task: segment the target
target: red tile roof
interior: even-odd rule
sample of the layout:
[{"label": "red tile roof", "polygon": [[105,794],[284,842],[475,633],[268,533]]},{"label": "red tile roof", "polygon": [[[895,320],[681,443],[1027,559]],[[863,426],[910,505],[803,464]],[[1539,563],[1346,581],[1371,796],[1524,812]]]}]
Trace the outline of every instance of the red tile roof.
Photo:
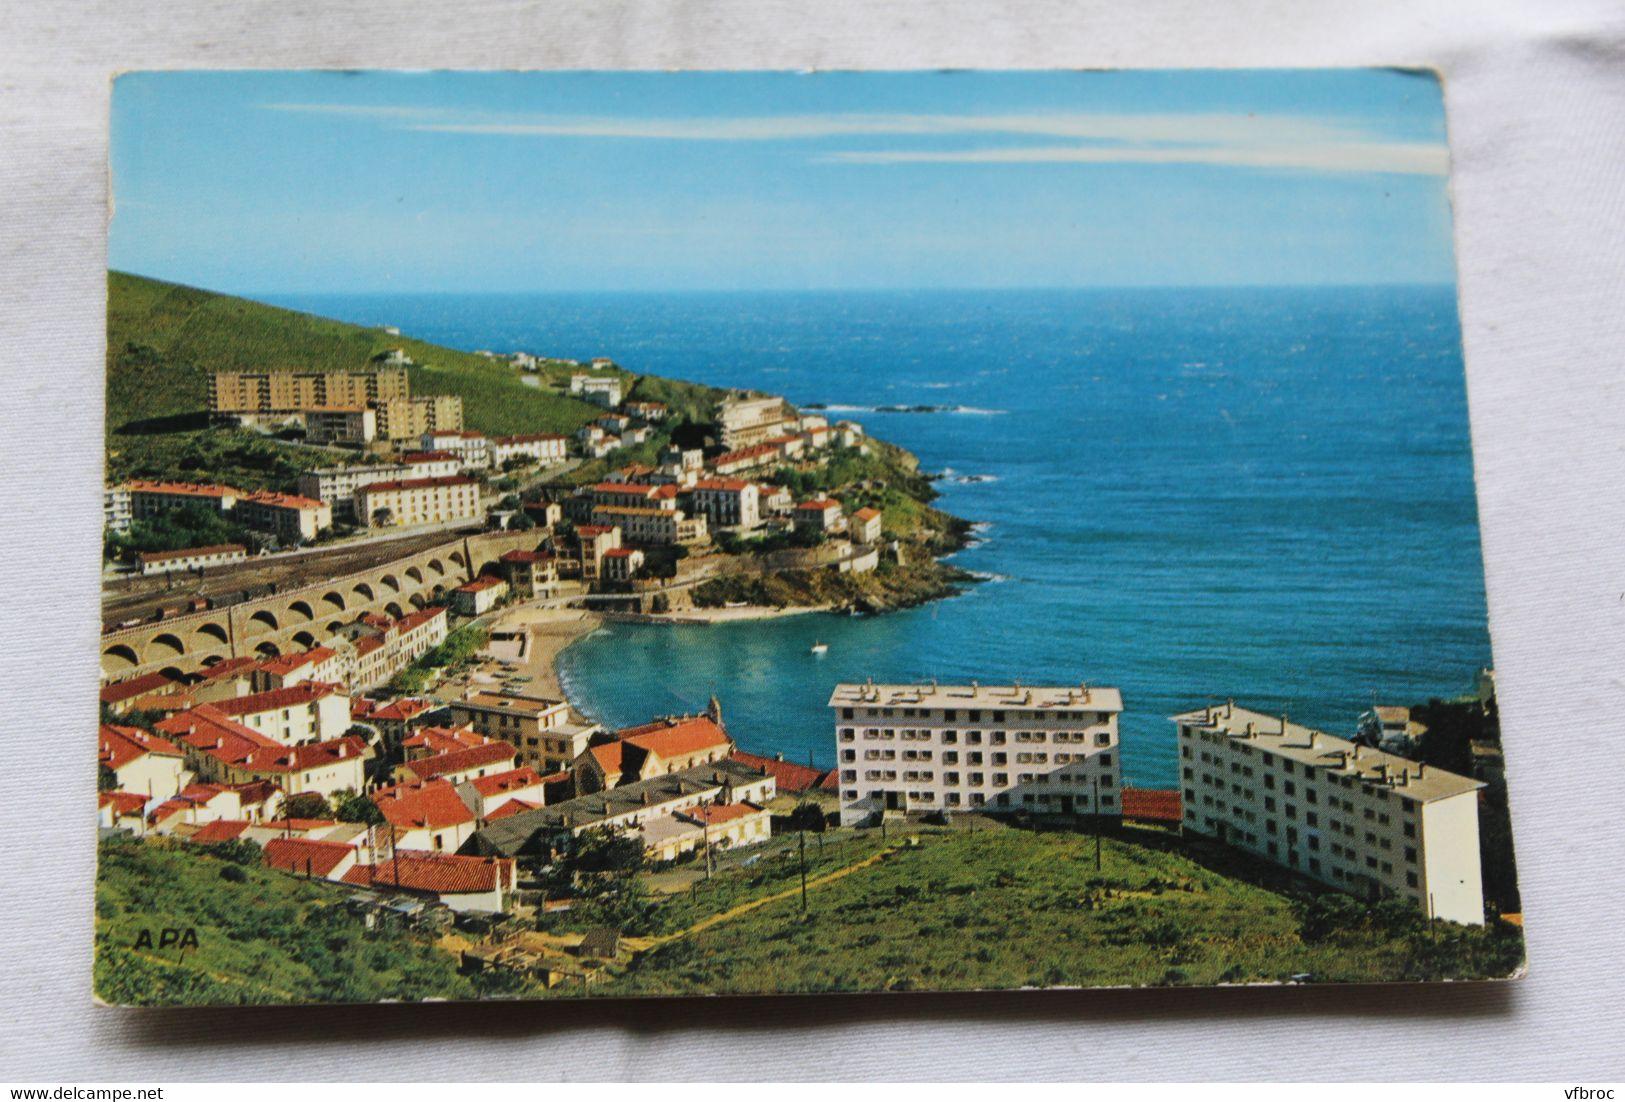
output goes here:
[{"label": "red tile roof", "polygon": [[605,557],[619,559],[632,557],[635,554],[642,554],[637,549],[629,548],[614,548],[605,552]]},{"label": "red tile roof", "polygon": [[753,484],[743,480],[717,478],[715,479],[702,479],[695,482],[691,488],[698,490],[710,490],[739,492]]},{"label": "red tile roof", "polygon": [[172,691],[180,688],[182,683],[161,672],[153,672],[123,681],[111,683],[100,690],[99,698],[103,703],[114,704],[163,689],[167,687]]},{"label": "red tile roof", "polygon": [[458,485],[476,485],[476,479],[463,476],[437,476],[403,480],[370,483],[357,489],[357,495],[370,495],[380,492],[410,489],[457,486]]},{"label": "red tile roof", "polygon": [[184,756],[184,752],[172,743],[138,728],[103,724],[99,728],[98,762],[116,770],[145,755],[150,754],[179,758]]},{"label": "red tile roof", "polygon": [[244,656],[224,659],[200,671],[196,676],[203,682],[212,681],[235,675],[241,675],[249,673],[259,666],[260,660]]},{"label": "red tile roof", "polygon": [[120,791],[106,791],[98,793],[98,807],[114,805],[116,817],[120,817],[139,814],[149,798],[139,794]]},{"label": "red tile roof", "polygon": [[450,782],[435,781],[425,784],[400,784],[375,792],[371,797],[391,826],[402,828],[426,827],[431,829],[474,822],[475,817]]},{"label": "red tile roof", "polygon": [[458,462],[459,458],[455,453],[440,450],[422,451],[402,454],[398,459],[404,465],[416,465],[440,462]]},{"label": "red tile roof", "polygon": [[354,845],[336,842],[290,838],[274,838],[267,841],[264,847],[264,863],[273,869],[315,876],[326,877],[344,861],[347,856],[355,856],[358,851]]},{"label": "red tile roof", "polygon": [[470,593],[478,593],[500,586],[507,586],[503,579],[492,576],[482,576],[455,588],[455,592]]},{"label": "red tile roof", "polygon": [[240,836],[251,824],[244,820],[216,820],[205,825],[192,835],[190,841],[200,844],[217,844],[233,840]]},{"label": "red tile roof", "polygon": [[228,716],[239,716],[310,704],[331,695],[340,687],[329,683],[306,681],[295,685],[216,702],[212,705],[222,714]]},{"label": "red tile roof", "polygon": [[239,496],[244,492],[230,486],[215,484],[202,484],[139,480],[131,480],[125,487],[133,493],[140,492],[208,497]]},{"label": "red tile roof", "polygon": [[258,773],[292,773],[333,764],[338,762],[363,758],[366,751],[366,741],[358,736],[347,736],[342,738],[290,747],[267,747],[254,751],[237,765],[241,770]]},{"label": "red tile roof", "polygon": [[678,813],[682,817],[713,825],[735,820],[761,812],[762,808],[750,803],[704,805],[686,809]]},{"label": "red tile roof", "polygon": [[194,784],[185,788],[181,792],[165,801],[148,815],[148,823],[157,824],[189,808],[205,807],[229,790],[223,786],[206,784]]},{"label": "red tile roof", "polygon": [[518,754],[516,748],[504,741],[486,743],[407,763],[404,767],[424,781],[449,774],[505,762],[511,767]]},{"label": "red tile roof", "polygon": [[274,676],[284,676],[308,665],[317,664],[335,656],[337,652],[325,646],[319,646],[306,651],[291,653],[263,661],[260,665],[261,670]]},{"label": "red tile roof", "polygon": [[486,737],[466,728],[424,727],[402,741],[402,749],[414,749],[422,746],[430,751],[429,757],[440,755],[469,747],[481,745],[489,741]]},{"label": "red tile roof", "polygon": [[1179,791],[1175,789],[1144,789],[1125,786],[1121,792],[1121,812],[1124,819],[1179,823],[1182,818],[1182,803]]},{"label": "red tile roof", "polygon": [[530,766],[524,766],[517,769],[474,779],[470,782],[476,791],[483,797],[488,798],[508,792],[523,790],[543,785],[543,778]]},{"label": "red tile roof", "polygon": [[731,760],[774,777],[777,790],[783,792],[802,792],[816,790],[827,775],[833,771],[736,750],[729,756]]},{"label": "red tile roof", "polygon": [[867,520],[873,518],[877,518],[882,515],[880,510],[873,507],[865,507],[860,509],[853,514],[854,518],[862,520]]},{"label": "red tile roof", "polygon": [[[368,867],[368,882],[371,886],[424,892],[438,895],[480,893],[511,888],[514,881],[514,861],[510,859],[452,855],[426,851],[396,850],[392,857]],[[361,882],[346,876],[346,883]]]},{"label": "red tile roof", "polygon": [[438,706],[432,701],[420,698],[405,697],[397,699],[373,711],[368,718],[383,722],[405,722],[427,711],[433,710]]},{"label": "red tile roof", "polygon": [[825,511],[832,508],[840,510],[840,503],[836,501],[827,499],[816,499],[801,503],[796,506],[796,510]]},{"label": "red tile roof", "polygon": [[404,634],[413,630],[426,623],[445,615],[447,610],[444,606],[431,606],[403,617],[395,622],[395,627],[397,631]]},{"label": "red tile roof", "polygon": [[533,802],[518,798],[511,798],[496,809],[487,813],[486,818],[487,823],[494,822],[524,811],[534,810],[545,805],[539,802]]},{"label": "red tile roof", "polygon": [[227,763],[237,763],[258,749],[281,746],[276,741],[220,713],[213,705],[203,704],[158,721],[154,726],[159,732],[176,739],[196,750],[208,753]]},{"label": "red tile roof", "polygon": [[522,562],[535,563],[541,563],[550,561],[554,558],[550,553],[517,549],[505,553],[500,557],[500,561],[518,563]]},{"label": "red tile roof", "polygon": [[661,758],[669,758],[708,749],[729,746],[731,741],[725,732],[706,715],[676,719],[673,723],[663,720],[615,732],[616,738],[636,746]]},{"label": "red tile roof", "polygon": [[323,507],[323,502],[299,495],[265,491],[257,491],[241,498],[240,503],[244,502],[268,507],[300,510],[319,509]]}]

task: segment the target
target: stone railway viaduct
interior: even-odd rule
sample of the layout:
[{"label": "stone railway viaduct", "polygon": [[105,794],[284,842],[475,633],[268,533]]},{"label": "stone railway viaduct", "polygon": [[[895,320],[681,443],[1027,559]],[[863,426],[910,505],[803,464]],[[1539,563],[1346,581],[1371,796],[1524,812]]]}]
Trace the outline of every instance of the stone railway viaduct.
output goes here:
[{"label": "stone railway viaduct", "polygon": [[361,571],[333,577],[257,599],[108,632],[101,637],[101,674],[104,682],[160,670],[191,672],[233,656],[270,656],[314,646],[367,613],[382,613],[396,618],[440,601],[446,592],[483,573],[497,573],[499,556],[509,550],[535,548],[540,540],[536,534],[499,532],[457,538],[423,551]]}]

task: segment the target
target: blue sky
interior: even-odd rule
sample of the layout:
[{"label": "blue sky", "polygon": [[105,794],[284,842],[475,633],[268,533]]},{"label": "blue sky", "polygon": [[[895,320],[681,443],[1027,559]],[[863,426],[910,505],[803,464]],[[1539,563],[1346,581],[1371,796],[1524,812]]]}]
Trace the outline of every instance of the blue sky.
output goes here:
[{"label": "blue sky", "polygon": [[119,77],[113,93],[110,267],[235,293],[1135,286],[1256,284],[1453,283],[1443,105],[1431,75],[1380,70],[946,73],[448,73],[210,72],[140,73]]}]

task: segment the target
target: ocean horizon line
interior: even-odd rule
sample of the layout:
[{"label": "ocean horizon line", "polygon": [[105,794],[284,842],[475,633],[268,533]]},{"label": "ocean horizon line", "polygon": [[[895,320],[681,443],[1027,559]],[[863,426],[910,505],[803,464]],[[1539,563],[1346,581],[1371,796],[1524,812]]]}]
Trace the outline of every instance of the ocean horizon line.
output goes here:
[{"label": "ocean horizon line", "polygon": [[609,297],[624,296],[682,298],[734,296],[853,295],[937,295],[1123,292],[1317,291],[1410,289],[1443,291],[1460,289],[1457,281],[1319,282],[1244,283],[1208,282],[1169,284],[1132,283],[1118,284],[1044,284],[984,286],[838,286],[745,288],[737,287],[591,287],[499,289],[412,289],[372,288],[362,289],[304,288],[238,289],[109,267],[109,275],[129,275],[263,302],[270,296],[431,298],[457,296],[468,297]]}]

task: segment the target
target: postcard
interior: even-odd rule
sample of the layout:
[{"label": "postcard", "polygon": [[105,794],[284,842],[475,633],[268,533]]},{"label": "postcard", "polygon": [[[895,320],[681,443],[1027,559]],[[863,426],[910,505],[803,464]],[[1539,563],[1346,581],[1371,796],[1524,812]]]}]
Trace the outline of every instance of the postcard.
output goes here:
[{"label": "postcard", "polygon": [[94,995],[105,1005],[142,1006],[1479,980],[1520,976],[1524,947],[1489,637],[1457,305],[1442,87],[1433,72],[1376,70],[1011,72],[141,72],[113,86]]}]

